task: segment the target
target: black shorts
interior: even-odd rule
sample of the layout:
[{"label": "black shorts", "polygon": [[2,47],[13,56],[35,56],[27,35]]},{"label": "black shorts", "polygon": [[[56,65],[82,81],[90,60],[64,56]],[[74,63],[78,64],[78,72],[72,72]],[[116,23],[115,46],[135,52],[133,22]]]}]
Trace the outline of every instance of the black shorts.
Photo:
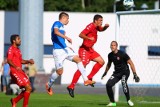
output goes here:
[{"label": "black shorts", "polygon": [[118,72],[114,73],[116,72],[114,72],[107,82],[108,87],[109,86],[113,86],[118,82],[121,80],[121,81],[125,81],[126,84],[128,79],[128,78],[130,74],[130,71],[128,70],[120,72]]},{"label": "black shorts", "polygon": [[130,74],[130,70],[129,69],[124,71],[119,72],[115,71],[114,72],[112,75],[114,77],[119,78],[117,79],[122,79],[122,76],[125,75],[128,80],[128,78]]}]

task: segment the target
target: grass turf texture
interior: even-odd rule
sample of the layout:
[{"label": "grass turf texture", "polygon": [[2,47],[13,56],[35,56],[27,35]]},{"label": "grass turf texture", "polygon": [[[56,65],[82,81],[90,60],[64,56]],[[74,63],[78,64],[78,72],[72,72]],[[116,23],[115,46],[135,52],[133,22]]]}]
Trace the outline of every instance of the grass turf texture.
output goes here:
[{"label": "grass turf texture", "polygon": [[[68,94],[55,94],[52,96],[47,95],[49,94],[43,93],[33,93],[30,98],[29,105],[29,107],[105,107],[106,105],[109,101],[107,96],[105,95],[98,94],[94,95],[86,94],[76,94],[75,98],[71,98]],[[160,107],[160,98],[158,97],[132,97],[132,101],[133,101],[135,105],[134,107]],[[7,95],[7,97],[4,93],[0,93],[0,107],[11,107],[10,98],[16,97],[13,95]],[[120,102],[117,103],[117,107],[128,107],[127,102],[126,104],[125,97],[123,96],[120,97]],[[17,107],[22,107],[23,100],[17,104]]]}]

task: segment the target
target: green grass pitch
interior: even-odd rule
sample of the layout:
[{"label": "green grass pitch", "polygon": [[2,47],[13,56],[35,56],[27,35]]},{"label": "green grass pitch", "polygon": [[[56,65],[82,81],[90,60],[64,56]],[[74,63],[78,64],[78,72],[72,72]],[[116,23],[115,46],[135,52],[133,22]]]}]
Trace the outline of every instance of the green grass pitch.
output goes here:
[{"label": "green grass pitch", "polygon": [[[55,94],[52,96],[47,95],[49,94],[43,93],[34,93],[30,95],[29,107],[106,107],[106,105],[109,101],[107,95],[95,94],[96,95],[90,94],[76,94],[75,98],[71,98],[68,94]],[[131,97],[133,102],[134,102],[135,106],[133,107],[160,107],[160,98],[156,97]],[[0,93],[0,107],[11,107],[10,98],[16,97],[13,95],[5,95],[4,93]],[[117,107],[128,107],[127,102],[126,104],[125,97],[123,96],[120,97],[120,102],[117,102]],[[22,107],[22,102],[24,101],[20,101],[17,105],[17,107]]]}]

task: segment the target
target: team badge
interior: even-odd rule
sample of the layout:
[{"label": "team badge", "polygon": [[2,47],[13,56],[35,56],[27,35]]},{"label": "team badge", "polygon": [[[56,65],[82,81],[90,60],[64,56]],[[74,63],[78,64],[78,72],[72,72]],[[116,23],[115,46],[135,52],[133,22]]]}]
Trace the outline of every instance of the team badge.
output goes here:
[{"label": "team badge", "polygon": [[117,60],[120,60],[120,57],[117,57]]}]

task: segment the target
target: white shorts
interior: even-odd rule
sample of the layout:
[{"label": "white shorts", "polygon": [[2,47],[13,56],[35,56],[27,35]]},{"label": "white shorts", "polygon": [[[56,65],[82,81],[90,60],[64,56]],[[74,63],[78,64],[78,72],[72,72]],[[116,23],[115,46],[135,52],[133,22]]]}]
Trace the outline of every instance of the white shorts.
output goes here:
[{"label": "white shorts", "polygon": [[62,68],[63,68],[63,63],[65,59],[67,59],[71,61],[72,61],[73,57],[77,55],[71,48],[67,47],[63,49],[53,49],[53,55],[55,63],[56,70]]}]

